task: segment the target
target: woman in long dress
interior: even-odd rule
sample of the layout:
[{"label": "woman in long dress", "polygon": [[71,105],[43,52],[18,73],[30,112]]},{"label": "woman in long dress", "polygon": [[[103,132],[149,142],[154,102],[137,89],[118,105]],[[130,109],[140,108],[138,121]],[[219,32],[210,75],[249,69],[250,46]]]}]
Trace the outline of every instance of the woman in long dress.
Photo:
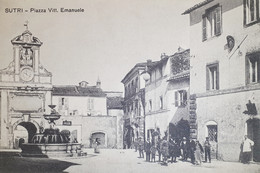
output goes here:
[{"label": "woman in long dress", "polygon": [[202,145],[200,144],[198,140],[197,139],[195,146],[195,161],[197,165],[201,165],[202,161],[202,156],[201,156],[204,151]]}]

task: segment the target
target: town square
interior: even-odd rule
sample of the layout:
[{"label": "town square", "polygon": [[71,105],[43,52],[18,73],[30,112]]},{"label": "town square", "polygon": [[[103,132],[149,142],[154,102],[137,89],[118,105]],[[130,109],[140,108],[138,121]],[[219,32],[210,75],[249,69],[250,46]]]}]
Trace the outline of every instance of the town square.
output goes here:
[{"label": "town square", "polygon": [[[0,0],[0,21],[7,23],[0,30],[1,40],[0,63],[0,172],[88,172],[92,173],[115,172],[200,172],[260,172],[260,4],[259,0],[188,0],[184,2],[176,0],[155,1],[145,0],[141,1],[119,0],[104,1],[80,0],[73,4],[68,0],[62,2],[62,6],[57,2],[51,4],[47,3],[21,2]],[[41,9],[42,12],[34,12],[29,9]],[[58,9],[68,9],[67,12]]]}]

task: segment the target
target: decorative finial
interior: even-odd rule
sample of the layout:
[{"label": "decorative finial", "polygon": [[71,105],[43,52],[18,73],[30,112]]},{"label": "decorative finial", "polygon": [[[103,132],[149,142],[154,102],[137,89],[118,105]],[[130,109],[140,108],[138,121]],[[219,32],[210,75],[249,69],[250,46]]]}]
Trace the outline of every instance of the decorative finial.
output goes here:
[{"label": "decorative finial", "polygon": [[24,24],[25,27],[26,25],[26,30],[28,30],[28,26],[29,22],[27,19]]}]

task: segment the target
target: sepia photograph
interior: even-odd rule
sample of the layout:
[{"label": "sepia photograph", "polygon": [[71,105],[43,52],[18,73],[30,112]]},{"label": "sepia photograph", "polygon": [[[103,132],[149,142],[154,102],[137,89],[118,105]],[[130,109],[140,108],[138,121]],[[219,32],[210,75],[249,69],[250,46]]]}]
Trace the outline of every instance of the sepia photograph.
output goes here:
[{"label": "sepia photograph", "polygon": [[22,0],[0,0],[0,167],[0,173],[149,173],[191,172],[196,173],[260,173],[260,0],[74,0]]}]

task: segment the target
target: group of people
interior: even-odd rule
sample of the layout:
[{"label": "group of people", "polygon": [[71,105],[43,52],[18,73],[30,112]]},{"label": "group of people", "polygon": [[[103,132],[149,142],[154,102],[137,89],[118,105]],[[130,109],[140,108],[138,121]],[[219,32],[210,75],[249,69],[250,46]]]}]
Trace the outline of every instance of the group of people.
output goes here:
[{"label": "group of people", "polygon": [[210,163],[211,161],[211,145],[209,141],[209,138],[207,137],[204,143],[204,147],[200,144],[199,140],[187,140],[184,136],[181,140],[170,138],[168,141],[166,137],[151,142],[149,139],[144,143],[144,142],[141,137],[135,143],[135,149],[139,151],[139,158],[144,158],[144,151],[145,153],[147,162],[154,162],[156,161],[156,157],[158,154],[158,162],[161,162],[163,166],[164,165],[168,165],[169,158],[171,162],[171,163],[176,162],[179,157],[181,161],[187,161],[189,157],[192,164],[201,165],[202,161],[202,155],[205,150],[205,162],[209,161]]}]

